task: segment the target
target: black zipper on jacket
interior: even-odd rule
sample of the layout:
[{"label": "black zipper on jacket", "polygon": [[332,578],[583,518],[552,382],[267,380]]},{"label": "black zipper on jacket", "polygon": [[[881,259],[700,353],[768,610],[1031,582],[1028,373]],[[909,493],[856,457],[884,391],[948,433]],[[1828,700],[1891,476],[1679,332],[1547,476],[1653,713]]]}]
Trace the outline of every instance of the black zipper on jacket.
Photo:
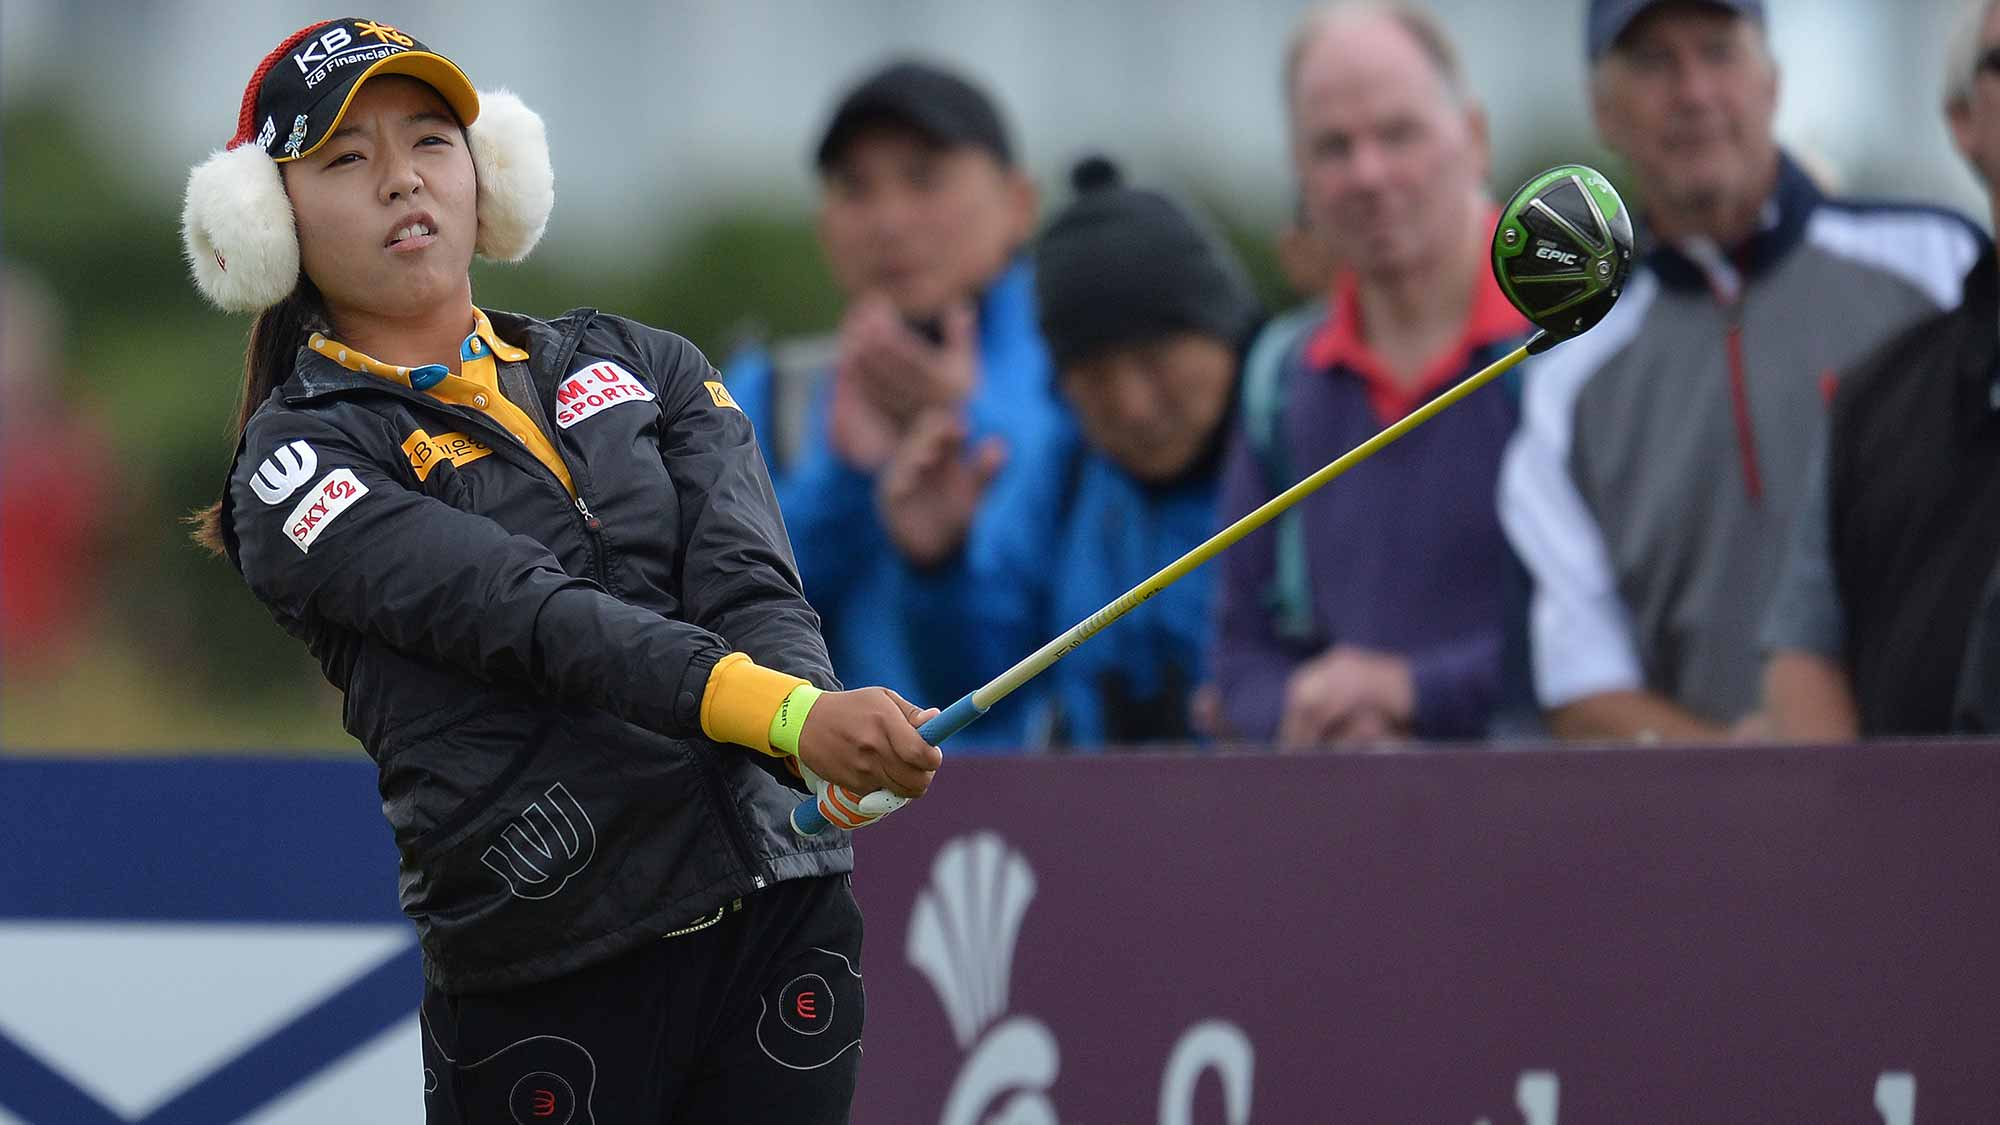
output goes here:
[{"label": "black zipper on jacket", "polygon": [[[593,566],[593,572],[599,586],[609,592],[608,569],[605,559],[607,549],[602,536],[602,521],[590,511],[584,498],[581,484],[576,484],[577,491],[572,503],[580,515],[589,545]],[[575,481],[575,471],[572,467],[572,480]]]},{"label": "black zipper on jacket", "polygon": [[[607,547],[602,534],[602,521],[590,511],[586,497],[589,475],[585,466],[571,463],[562,453],[563,438],[560,429],[550,425],[552,403],[544,402],[534,375],[533,366],[529,363],[526,374],[526,392],[530,397],[525,403],[530,419],[549,441],[552,449],[569,472],[574,493],[572,503],[581,517],[585,533],[590,541],[594,574],[600,587],[609,592]],[[578,324],[564,336],[553,370],[559,373],[568,367],[580,342],[581,336],[594,316],[586,312],[578,317]],[[506,393],[506,380],[496,358],[496,382],[501,384],[502,394]]]},{"label": "black zipper on jacket", "polygon": [[[586,497],[589,475],[587,469],[572,464],[562,455],[563,438],[559,427],[550,437],[551,446],[569,470],[575,488],[574,505],[579,514],[589,543],[595,578],[601,589],[610,592],[611,588],[608,576],[607,548],[602,531],[602,521],[590,511]],[[585,311],[577,317],[577,323],[566,335],[551,370],[556,373],[556,384],[560,384],[562,372],[568,368],[581,341],[581,337],[594,318],[594,312]],[[543,419],[555,418],[556,414],[552,392],[536,405]],[[541,393],[530,367],[529,382],[539,397]]]}]

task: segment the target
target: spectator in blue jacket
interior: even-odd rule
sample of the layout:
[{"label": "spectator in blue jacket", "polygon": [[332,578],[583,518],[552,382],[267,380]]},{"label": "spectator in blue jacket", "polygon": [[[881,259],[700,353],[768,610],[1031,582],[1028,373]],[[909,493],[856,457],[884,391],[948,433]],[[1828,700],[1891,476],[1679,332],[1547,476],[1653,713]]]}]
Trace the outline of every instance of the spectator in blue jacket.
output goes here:
[{"label": "spectator in blue jacket", "polygon": [[[807,596],[822,618],[835,672],[841,679],[914,690],[917,680],[904,638],[903,603],[911,568],[883,532],[875,507],[877,476],[925,410],[958,419],[979,446],[979,472],[991,481],[990,502],[1054,503],[1069,431],[1051,395],[1048,358],[1034,323],[1031,276],[1021,253],[1035,222],[1037,198],[991,99],[961,77],[930,65],[900,61],[863,80],[837,106],[815,154],[821,189],[819,231],[831,272],[850,302],[831,350],[787,367],[779,351],[746,353],[729,364],[728,385],[763,437]],[[996,530],[982,509],[966,550],[982,559]]]},{"label": "spectator in blue jacket", "polygon": [[[1009,533],[983,558],[962,550],[968,525],[984,498],[982,467],[963,424],[948,411],[927,413],[883,475],[884,516],[903,553],[931,566],[913,592],[908,623],[927,678],[919,689],[952,697],[968,692],[1190,549],[1212,534],[1221,455],[1233,413],[1240,355],[1260,316],[1238,264],[1184,209],[1161,193],[1124,186],[1115,165],[1093,157],[1072,174],[1078,197],[1043,233],[1035,253],[1036,303],[1063,399],[1073,410],[1087,443],[1067,463],[1059,503],[1033,506],[997,496],[984,500]],[[1192,740],[1189,700],[1205,677],[1204,650],[1212,575],[1200,569],[1143,604],[1002,703],[983,721],[989,740],[1077,747]]]}]

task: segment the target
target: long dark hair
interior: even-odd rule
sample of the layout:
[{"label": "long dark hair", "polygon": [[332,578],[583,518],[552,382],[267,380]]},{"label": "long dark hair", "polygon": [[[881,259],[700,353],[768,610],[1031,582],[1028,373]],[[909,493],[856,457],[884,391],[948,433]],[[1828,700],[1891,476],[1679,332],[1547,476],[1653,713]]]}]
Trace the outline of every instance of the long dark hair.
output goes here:
[{"label": "long dark hair", "polygon": [[[250,331],[245,353],[243,385],[231,437],[232,448],[240,440],[250,418],[275,388],[289,378],[295,366],[297,351],[308,332],[325,325],[324,299],[311,281],[302,274],[292,292],[278,304],[261,313]],[[225,496],[205,508],[194,511],[187,518],[195,542],[217,556],[225,555],[220,520]]]}]

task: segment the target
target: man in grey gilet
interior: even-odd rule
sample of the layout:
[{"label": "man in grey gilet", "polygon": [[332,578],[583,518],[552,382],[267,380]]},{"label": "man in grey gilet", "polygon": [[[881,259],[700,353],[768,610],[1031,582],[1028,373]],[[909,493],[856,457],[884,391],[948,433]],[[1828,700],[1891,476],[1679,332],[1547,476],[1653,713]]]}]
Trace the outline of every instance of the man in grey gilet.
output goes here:
[{"label": "man in grey gilet", "polygon": [[1528,628],[1535,695],[1557,735],[1585,739],[1707,739],[1756,730],[1761,664],[1759,633],[1835,374],[1912,321],[1958,304],[1961,279],[1980,251],[1977,230],[1960,217],[1926,208],[1840,204],[1825,197],[1772,137],[1778,81],[1760,0],[1591,0],[1587,20],[1593,111],[1604,141],[1630,162],[1647,199],[1641,261],[1619,304],[1595,330],[1535,361],[1526,373],[1522,424],[1505,457],[1498,494],[1502,524],[1533,580]]}]

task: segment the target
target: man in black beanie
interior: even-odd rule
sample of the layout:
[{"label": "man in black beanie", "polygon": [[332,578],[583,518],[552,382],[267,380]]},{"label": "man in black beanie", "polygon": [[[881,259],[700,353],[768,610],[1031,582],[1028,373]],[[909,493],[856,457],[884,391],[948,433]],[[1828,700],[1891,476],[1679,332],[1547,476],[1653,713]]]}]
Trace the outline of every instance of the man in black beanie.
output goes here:
[{"label": "man in black beanie", "polygon": [[[1060,510],[1010,511],[1009,546],[991,573],[972,573],[958,548],[982,493],[979,464],[966,454],[964,429],[947,413],[926,416],[884,474],[879,494],[885,525],[906,555],[934,566],[910,593],[911,644],[923,667],[963,666],[969,649],[983,679],[999,673],[1047,637],[1083,618],[1206,538],[1212,531],[1221,455],[1233,410],[1241,355],[1261,317],[1238,263],[1186,210],[1161,193],[1125,186],[1111,162],[1092,157],[1071,175],[1078,198],[1042,232],[1035,254],[1037,313],[1063,396],[1085,433]],[[1087,747],[1192,739],[1189,701],[1206,677],[1203,659],[1211,586],[1200,571],[1173,585],[1033,683],[987,719],[1019,732],[1023,741]],[[954,696],[976,684],[939,684],[924,689]],[[923,659],[925,646],[951,648],[935,661]]]},{"label": "man in black beanie", "polygon": [[1103,159],[1080,163],[1072,177],[1079,198],[1043,232],[1036,254],[1038,315],[1064,395],[1077,412],[1090,443],[1139,480],[1156,485],[1204,468],[1202,454],[1213,452],[1235,381],[1236,354],[1260,316],[1240,268],[1178,205],[1160,193],[1122,186],[1117,168]]}]

